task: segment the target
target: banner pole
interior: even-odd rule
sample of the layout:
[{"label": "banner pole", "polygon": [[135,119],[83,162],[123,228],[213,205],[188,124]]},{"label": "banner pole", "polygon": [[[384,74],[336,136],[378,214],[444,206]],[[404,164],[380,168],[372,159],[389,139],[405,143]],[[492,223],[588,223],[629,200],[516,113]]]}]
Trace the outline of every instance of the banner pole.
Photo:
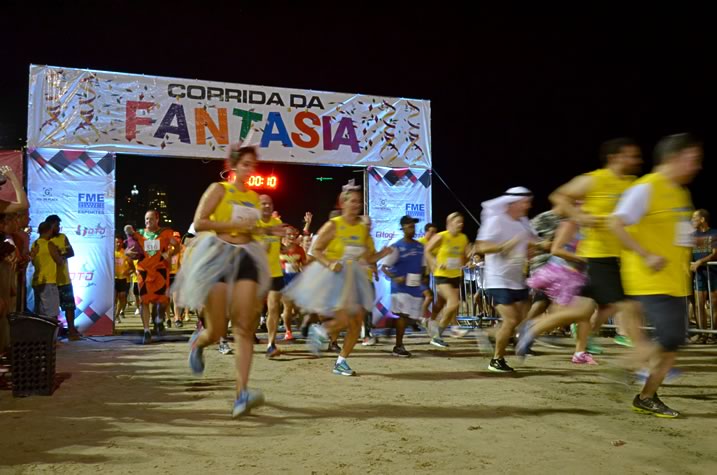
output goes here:
[{"label": "banner pole", "polygon": [[369,209],[368,180],[368,175],[367,170],[365,167],[363,170],[363,191],[364,197],[363,195],[364,207],[364,215],[369,215]]}]

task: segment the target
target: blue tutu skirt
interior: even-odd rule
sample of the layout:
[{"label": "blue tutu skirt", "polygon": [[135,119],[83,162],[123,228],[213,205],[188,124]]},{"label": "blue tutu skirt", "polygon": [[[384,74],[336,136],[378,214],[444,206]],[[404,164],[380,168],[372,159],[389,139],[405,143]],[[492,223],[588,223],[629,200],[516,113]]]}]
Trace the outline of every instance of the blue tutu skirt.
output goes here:
[{"label": "blue tutu skirt", "polygon": [[[200,234],[191,243],[185,251],[183,262],[171,289],[171,294],[180,308],[201,309],[205,304],[211,288],[217,283],[221,282],[234,283],[242,258],[251,258],[254,262],[258,271],[258,278],[257,299],[263,299],[269,289],[271,280],[265,248],[255,241],[242,245],[234,245],[220,239],[213,233],[205,232]],[[231,299],[232,285],[228,285],[228,306]]]},{"label": "blue tutu skirt", "polygon": [[303,272],[292,281],[284,290],[284,295],[303,311],[329,317],[334,316],[338,310],[346,311],[351,314],[361,313],[372,309],[374,302],[374,292],[371,284],[368,279],[366,266],[354,261],[347,261],[340,272],[334,272],[318,262],[314,262],[306,267]]}]

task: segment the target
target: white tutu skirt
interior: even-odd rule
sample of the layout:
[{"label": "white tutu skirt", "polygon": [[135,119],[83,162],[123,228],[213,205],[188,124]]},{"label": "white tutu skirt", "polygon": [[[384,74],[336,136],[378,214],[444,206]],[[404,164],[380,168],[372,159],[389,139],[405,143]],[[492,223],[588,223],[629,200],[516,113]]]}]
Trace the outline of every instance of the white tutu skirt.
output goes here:
[{"label": "white tutu skirt", "polygon": [[340,310],[355,314],[365,311],[371,311],[374,303],[374,292],[371,284],[368,279],[366,266],[354,261],[347,261],[340,272],[334,272],[318,262],[312,263],[284,289],[284,294],[299,308],[306,312],[328,317],[335,316],[336,312]]},{"label": "white tutu skirt", "polygon": [[[241,263],[242,259],[249,258],[253,260],[258,272],[258,278],[257,299],[263,299],[269,289],[271,280],[265,248],[255,241],[242,245],[234,245],[220,239],[213,233],[204,232],[198,234],[185,251],[184,259],[171,289],[171,293],[180,308],[201,309],[205,304],[211,288],[218,282],[234,283]],[[228,285],[229,300],[228,305],[231,300],[232,285]]]}]

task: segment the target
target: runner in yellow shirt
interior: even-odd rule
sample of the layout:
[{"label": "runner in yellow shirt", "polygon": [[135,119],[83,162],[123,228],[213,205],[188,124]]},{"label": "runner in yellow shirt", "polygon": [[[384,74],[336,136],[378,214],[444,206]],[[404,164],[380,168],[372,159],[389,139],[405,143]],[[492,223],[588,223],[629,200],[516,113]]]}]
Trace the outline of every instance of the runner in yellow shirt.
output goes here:
[{"label": "runner in yellow shirt", "polygon": [[[269,359],[280,355],[280,351],[276,346],[276,338],[281,310],[282,291],[285,285],[280,256],[281,252],[281,240],[283,236],[279,236],[267,233],[256,237],[264,246],[266,250],[269,264],[270,276],[272,280],[267,299],[267,319],[266,323],[268,335],[268,339],[266,355]],[[274,207],[272,198],[267,195],[259,195],[261,218],[258,223],[258,228],[275,228],[283,226],[282,220],[274,216]]]},{"label": "runner in yellow shirt", "polygon": [[610,227],[624,249],[621,272],[626,295],[636,303],[650,325],[654,326],[655,344],[644,360],[650,364],[642,391],[633,399],[633,411],[665,418],[679,417],[679,413],[665,405],[657,395],[657,391],[673,367],[679,347],[685,343],[688,320],[688,298],[691,294],[690,267],[694,237],[690,220],[693,211],[690,194],[686,187],[701,169],[702,159],[702,145],[687,133],[665,137],[657,144],[654,155],[656,164],[653,172],[641,178],[624,194],[610,220]]},{"label": "runner in yellow shirt", "polygon": [[114,255],[115,261],[115,323],[121,323],[121,316],[123,316],[127,303],[127,296],[131,275],[135,272],[135,268],[131,259],[125,254],[124,247],[124,241],[119,237],[114,241],[116,242]]},{"label": "runner in yellow shirt", "polygon": [[[560,187],[550,195],[550,200],[556,207],[556,212],[577,222],[581,227],[583,237],[577,249],[577,255],[587,260],[587,271],[589,283],[584,290],[584,295],[595,300],[599,307],[597,315],[593,318],[592,325],[595,331],[610,317],[629,312],[630,306],[625,302],[624,293],[620,278],[620,263],[621,247],[619,241],[609,230],[607,221],[621,196],[633,182],[641,167],[642,161],[640,148],[633,139],[619,138],[602,143],[600,155],[605,167],[579,176]],[[638,331],[639,324],[633,317],[620,319],[621,326],[629,335]],[[626,340],[618,338],[616,342],[623,344]]]}]

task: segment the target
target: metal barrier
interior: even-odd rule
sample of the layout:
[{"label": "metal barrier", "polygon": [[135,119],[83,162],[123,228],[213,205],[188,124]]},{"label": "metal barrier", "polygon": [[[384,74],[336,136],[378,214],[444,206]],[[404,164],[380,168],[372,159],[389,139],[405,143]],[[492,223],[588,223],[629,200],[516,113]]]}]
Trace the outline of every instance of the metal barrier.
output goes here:
[{"label": "metal barrier", "polygon": [[455,318],[462,327],[480,327],[485,322],[495,321],[499,319],[497,312],[491,298],[486,294],[484,283],[484,262],[479,263],[467,266],[462,269],[460,292],[460,304],[458,316]]},{"label": "metal barrier", "polygon": [[[491,299],[486,293],[484,283],[484,262],[467,266],[462,269],[460,293],[460,305],[457,320],[461,326],[470,327],[480,327],[483,323],[498,320],[499,316]],[[693,307],[698,328],[688,328],[689,333],[717,334],[716,317],[714,309],[713,292],[717,293],[717,287],[713,290],[709,273],[712,267],[717,266],[717,261],[707,263],[708,268],[707,277],[707,306],[709,310],[707,328],[699,328],[699,317],[697,312],[705,312],[705,305],[700,302],[701,298],[697,289],[697,275],[695,274],[693,279],[694,297],[694,303]],[[437,294],[434,283],[431,279],[431,286],[435,296]],[[614,325],[606,324],[602,328],[615,328]],[[650,326],[643,329],[651,330]]]}]

